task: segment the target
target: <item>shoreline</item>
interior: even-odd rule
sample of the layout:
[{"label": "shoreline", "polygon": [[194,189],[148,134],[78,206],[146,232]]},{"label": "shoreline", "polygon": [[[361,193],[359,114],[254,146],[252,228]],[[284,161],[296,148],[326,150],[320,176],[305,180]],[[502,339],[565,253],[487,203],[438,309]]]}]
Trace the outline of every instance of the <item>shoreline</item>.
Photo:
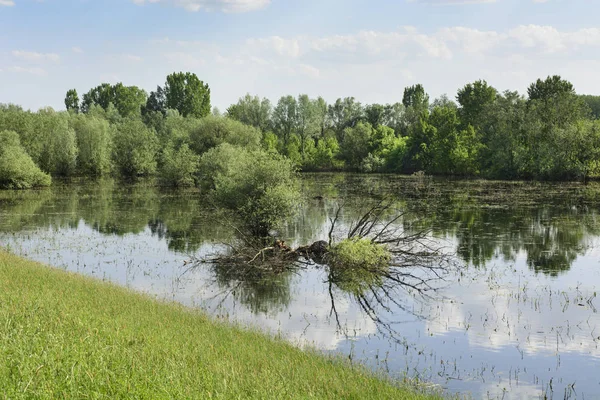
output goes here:
[{"label": "shoreline", "polygon": [[0,315],[6,324],[0,335],[0,351],[3,361],[0,374],[4,395],[10,398],[34,396],[39,398],[93,396],[195,398],[369,398],[438,399],[438,395],[420,394],[415,388],[368,371],[360,365],[350,365],[339,357],[331,357],[312,350],[302,350],[284,341],[265,334],[211,319],[200,311],[177,304],[160,301],[117,285],[50,267],[0,250]]}]

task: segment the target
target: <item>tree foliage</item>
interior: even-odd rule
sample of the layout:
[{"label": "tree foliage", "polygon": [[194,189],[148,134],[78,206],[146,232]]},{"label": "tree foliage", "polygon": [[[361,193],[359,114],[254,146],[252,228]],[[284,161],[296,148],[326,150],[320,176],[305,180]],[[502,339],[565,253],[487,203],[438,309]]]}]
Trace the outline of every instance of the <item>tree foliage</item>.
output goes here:
[{"label": "tree foliage", "polygon": [[116,126],[116,133],[114,139],[113,158],[116,169],[125,177],[135,177],[151,175],[155,173],[157,168],[156,156],[158,149],[158,139],[155,131],[145,126],[141,120],[130,119],[123,122]]},{"label": "tree foliage", "polygon": [[199,79],[196,74],[190,72],[173,73],[167,76],[164,91],[164,95],[166,108],[177,110],[182,116],[186,117],[190,116],[200,118],[210,115],[211,110],[211,105],[210,90],[209,86]]},{"label": "tree foliage", "polygon": [[49,186],[51,182],[50,176],[39,169],[31,158],[20,144],[19,136],[16,132],[10,131],[0,131],[0,188],[9,189],[25,189],[42,186]]},{"label": "tree foliage", "polygon": [[147,93],[143,90],[135,86],[125,86],[121,83],[114,85],[104,83],[89,90],[83,97],[81,105],[81,111],[87,114],[93,105],[101,106],[103,110],[108,110],[111,104],[115,107],[121,117],[125,117],[136,116],[140,114],[142,107],[147,103]]},{"label": "tree foliage", "polygon": [[252,96],[247,93],[244,97],[239,99],[238,103],[231,105],[227,110],[227,116],[230,118],[259,129],[264,132],[271,128],[271,123],[272,106],[269,100],[265,98],[261,99],[257,96]]},{"label": "tree foliage", "polygon": [[288,159],[278,155],[268,153],[262,150],[250,150],[225,143],[208,151],[201,157],[200,175],[203,187],[210,192],[217,204],[235,212],[241,220],[245,230],[254,236],[263,237],[268,236],[270,231],[283,223],[294,214],[299,198],[299,183],[294,167]]},{"label": "tree foliage", "polygon": [[262,135],[259,130],[251,126],[246,125],[240,122],[224,117],[209,116],[199,120],[195,127],[190,131],[190,148],[198,154],[202,154],[211,149],[218,146],[223,143],[227,143],[253,149],[259,147]]}]

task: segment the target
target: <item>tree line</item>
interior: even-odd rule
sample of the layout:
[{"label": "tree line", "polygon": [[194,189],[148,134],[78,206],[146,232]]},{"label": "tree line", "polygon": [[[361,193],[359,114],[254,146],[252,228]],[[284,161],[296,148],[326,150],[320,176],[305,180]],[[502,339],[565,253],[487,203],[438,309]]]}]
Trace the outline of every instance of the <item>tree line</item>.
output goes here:
[{"label": "tree line", "polygon": [[416,173],[469,176],[504,179],[584,179],[599,174],[600,146],[600,96],[581,96],[576,93],[572,84],[556,75],[533,82],[525,95],[510,91],[500,92],[482,79],[459,88],[455,100],[443,96],[432,101],[421,84],[405,88],[401,101],[393,104],[362,104],[353,97],[342,98],[330,104],[320,97],[283,95],[274,105],[267,99],[247,94],[222,112],[211,107],[209,86],[191,72],[167,75],[164,85],[149,93],[135,86],[103,84],[91,89],[80,98],[76,90],[68,90],[65,99],[66,113],[46,108],[33,113],[15,105],[0,105],[0,186],[27,187],[48,184],[50,176],[91,176],[118,175],[126,177],[158,176],[163,183],[178,186],[199,184],[201,179],[201,156],[224,143],[245,149],[245,157],[262,157],[262,153],[276,155],[304,171],[343,170],[368,172]]}]

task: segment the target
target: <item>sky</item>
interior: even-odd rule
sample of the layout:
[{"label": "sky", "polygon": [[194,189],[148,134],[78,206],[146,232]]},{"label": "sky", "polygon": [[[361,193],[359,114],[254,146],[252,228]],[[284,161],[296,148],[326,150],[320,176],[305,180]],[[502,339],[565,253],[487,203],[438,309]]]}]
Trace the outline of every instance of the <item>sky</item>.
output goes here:
[{"label": "sky", "polygon": [[0,103],[14,103],[33,110],[49,106],[57,110],[64,109],[65,91],[75,87],[81,96],[91,88],[104,82],[138,86],[149,92],[165,82],[165,77],[172,72],[191,71],[211,87],[212,105],[224,110],[246,93],[266,97],[275,103],[283,94],[322,96],[328,101],[351,96],[363,103],[392,103],[401,101],[404,87],[421,82],[432,98],[445,94],[454,99],[458,88],[481,78],[500,90],[517,90],[524,94],[529,84],[539,78],[557,74],[573,83],[578,93],[600,95],[600,1],[596,0],[101,0],[0,0]]}]

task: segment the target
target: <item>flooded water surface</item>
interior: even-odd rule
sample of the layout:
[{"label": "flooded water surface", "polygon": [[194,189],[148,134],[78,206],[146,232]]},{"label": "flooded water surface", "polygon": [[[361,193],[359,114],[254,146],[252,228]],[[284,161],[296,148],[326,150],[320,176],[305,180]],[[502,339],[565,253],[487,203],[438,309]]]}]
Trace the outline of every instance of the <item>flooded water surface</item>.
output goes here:
[{"label": "flooded water surface", "polygon": [[362,286],[332,283],[326,266],[305,265],[277,274],[242,274],[231,268],[213,264],[198,265],[189,261],[223,252],[236,236],[230,219],[215,211],[196,190],[169,190],[142,183],[130,185],[108,180],[87,184],[58,184],[46,191],[0,192],[0,245],[18,254],[62,268],[117,283],[142,292],[203,309],[214,316],[254,326],[282,336],[301,346],[308,344],[328,352],[336,352],[395,377],[417,379],[442,387],[449,392],[480,398],[516,399],[535,398],[600,399],[600,299],[600,185],[455,181],[408,177],[323,174],[303,176],[304,203],[296,218],[276,234],[295,247],[326,239],[338,207],[344,205],[333,236],[341,236],[370,204],[382,198],[390,199],[401,216],[395,224],[405,232],[427,232],[432,243],[451,258],[440,275],[431,276],[415,267],[406,272],[425,277],[432,290],[421,293],[408,285],[378,286],[378,282],[367,282],[370,291],[360,291]]}]

